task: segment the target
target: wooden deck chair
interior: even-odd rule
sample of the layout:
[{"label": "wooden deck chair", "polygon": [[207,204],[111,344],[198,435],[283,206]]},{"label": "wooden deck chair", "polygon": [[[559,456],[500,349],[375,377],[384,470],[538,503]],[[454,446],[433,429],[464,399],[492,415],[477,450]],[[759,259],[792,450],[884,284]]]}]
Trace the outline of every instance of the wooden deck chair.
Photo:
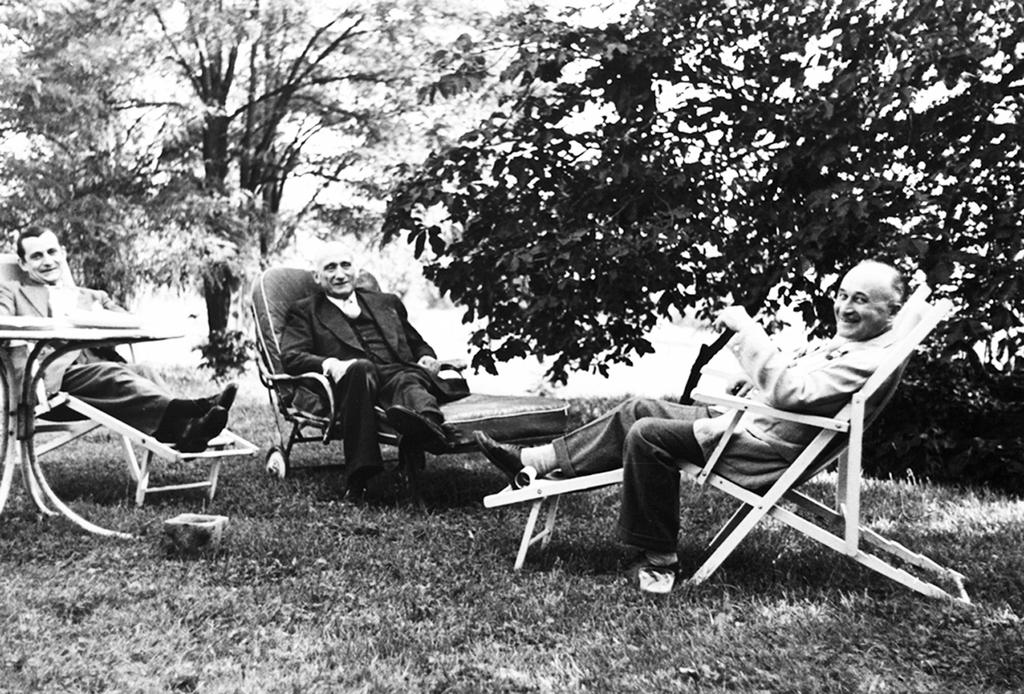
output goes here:
[{"label": "wooden deck chair", "polygon": [[[963,585],[963,576],[861,525],[860,517],[861,461],[864,429],[871,423],[867,416],[868,402],[879,404],[871,409],[874,418],[893,395],[908,358],[952,308],[947,300],[928,305],[926,287],[915,294],[900,313],[894,329],[899,336],[882,365],[851,398],[850,402],[834,417],[809,416],[783,411],[742,398],[695,391],[693,400],[735,411],[729,431],[703,467],[685,463],[680,472],[698,484],[708,484],[738,499],[741,506],[711,542],[706,559],[689,580],[698,584],[711,575],[765,515],[771,515],[815,540],[924,595],[970,602]],[[726,443],[744,411],[754,411],[811,425],[821,430],[783,475],[766,491],[760,493],[744,489],[713,472]],[[484,499],[488,507],[531,501],[532,505],[514,568],[522,567],[528,548],[538,541],[547,546],[554,529],[560,495],[622,483],[622,469],[576,478],[538,480],[521,490],[507,489]],[[830,507],[796,490],[797,486],[830,466],[839,460],[835,506]],[[862,544],[890,554],[904,563],[939,576],[953,589],[953,593],[884,560]],[[533,532],[544,501],[551,500],[544,529]],[[839,533],[829,531],[798,513],[803,512],[840,529]],[[785,501],[796,507],[795,511],[781,505]]]},{"label": "wooden deck chair", "polygon": [[[294,470],[290,455],[295,444],[316,441],[326,444],[340,439],[342,433],[334,425],[337,418],[331,381],[322,373],[286,374],[282,366],[280,342],[288,309],[296,302],[321,290],[309,270],[285,267],[267,269],[255,280],[251,292],[260,379],[267,390],[277,429],[278,443],[267,452],[266,465],[268,473],[283,478]],[[472,438],[473,430],[482,430],[498,440],[524,444],[545,443],[565,432],[568,406],[564,401],[548,397],[492,395],[473,393],[467,397],[441,406],[446,422],[454,428],[456,435],[452,453],[477,450]],[[398,447],[399,463],[415,486],[415,473],[425,465],[425,454],[416,442],[403,440],[388,424],[381,408],[377,408],[378,439],[380,443]],[[371,275],[362,272],[355,281],[355,286],[380,292],[378,281]],[[461,368],[449,362],[446,369],[457,372]],[[287,435],[284,430],[290,422],[291,428]],[[311,467],[338,467],[334,464]]]},{"label": "wooden deck chair", "polygon": [[[227,458],[252,456],[260,448],[227,429],[210,442],[204,451],[196,453],[181,453],[169,444],[159,441],[67,393],[47,394],[41,390],[37,395],[34,455],[38,458],[102,427],[111,431],[119,438],[128,469],[135,485],[134,499],[137,506],[142,506],[148,494],[197,489],[205,490],[206,500],[213,501],[223,461]],[[153,475],[157,458],[166,466],[179,466],[190,461],[209,464],[203,479],[179,483],[153,484]],[[22,282],[24,278],[15,254],[0,254],[0,280]],[[24,349],[23,345],[10,345],[10,349]],[[66,277],[71,277],[69,270],[65,268]]]}]

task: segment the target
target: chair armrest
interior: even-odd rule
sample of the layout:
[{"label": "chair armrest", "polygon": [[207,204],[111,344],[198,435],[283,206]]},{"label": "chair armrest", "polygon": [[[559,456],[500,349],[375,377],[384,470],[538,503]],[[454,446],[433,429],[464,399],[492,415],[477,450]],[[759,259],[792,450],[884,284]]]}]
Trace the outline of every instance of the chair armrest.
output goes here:
[{"label": "chair armrest", "polygon": [[692,395],[693,401],[711,405],[717,405],[731,410],[750,411],[780,419],[841,432],[849,431],[849,421],[845,419],[803,414],[777,409],[765,404],[744,398],[725,394],[713,394],[702,391],[694,391]]},{"label": "chair armrest", "polygon": [[324,374],[316,372],[307,372],[295,375],[285,374],[266,374],[266,378],[269,383],[276,384],[297,383],[305,381],[311,381],[319,385],[322,389],[327,400],[331,417],[331,421],[333,421],[336,413],[332,380]]},{"label": "chair armrest", "polygon": [[447,359],[439,360],[441,365],[441,370],[448,370],[460,373],[469,367],[465,359],[457,358],[453,358],[451,359]]}]

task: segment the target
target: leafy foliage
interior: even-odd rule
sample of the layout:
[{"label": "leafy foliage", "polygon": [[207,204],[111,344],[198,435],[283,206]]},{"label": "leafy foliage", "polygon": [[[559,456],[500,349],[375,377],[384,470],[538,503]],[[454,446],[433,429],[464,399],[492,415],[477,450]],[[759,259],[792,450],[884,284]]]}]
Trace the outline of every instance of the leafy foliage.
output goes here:
[{"label": "leafy foliage", "polygon": [[521,56],[512,66],[522,83],[512,99],[451,146],[436,152],[395,190],[384,226],[389,239],[404,234],[425,262],[425,274],[467,310],[466,319],[487,318],[473,339],[477,367],[529,354],[554,357],[550,375],[559,380],[569,368],[597,368],[651,350],[643,336],[659,317],[692,310],[704,316],[728,300],[772,315],[782,303],[791,303],[822,333],[831,319],[828,298],[841,271],[865,256],[891,259],[958,299],[961,307],[945,336],[944,353],[964,353],[982,341],[986,359],[1010,363],[1020,350],[1022,293],[1021,98],[1023,27],[1020,3],[998,0],[983,7],[964,0],[905,0],[884,11],[872,3],[814,1],[649,0],[621,24],[592,28],[563,27],[538,37],[524,26]]},{"label": "leafy foliage", "polygon": [[[461,2],[434,3],[417,0],[384,0],[362,3],[273,0],[257,2],[114,0],[97,4],[17,0],[0,8],[4,60],[0,69],[0,166],[6,183],[0,202],[0,220],[10,235],[30,222],[50,224],[60,233],[83,282],[126,298],[139,282],[194,283],[206,298],[210,335],[233,328],[234,304],[250,270],[282,253],[302,225],[329,224],[334,235],[367,228],[380,211],[374,207],[396,157],[401,162],[413,128],[401,120],[419,107],[417,86],[445,67],[426,58],[450,40],[436,29],[440,21],[476,22]],[[459,38],[454,49],[471,48],[472,40]]]},{"label": "leafy foliage", "polygon": [[1024,438],[1021,427],[1024,417],[1024,381],[1020,372],[1009,375],[991,373],[982,380],[962,361],[951,362],[933,358],[912,361],[893,400],[867,434],[872,455],[865,459],[866,471],[878,477],[915,477],[962,484],[987,484],[1018,494],[1024,493]]},{"label": "leafy foliage", "polygon": [[194,348],[202,354],[200,365],[212,371],[215,379],[221,381],[244,372],[252,356],[255,345],[248,332],[239,330],[209,333],[206,341]]},{"label": "leafy foliage", "polygon": [[63,21],[52,21],[54,16],[45,6],[22,12],[6,7],[1,19],[7,34],[28,47],[12,60],[1,61],[0,77],[4,98],[0,100],[0,132],[7,141],[0,160],[0,172],[6,184],[0,201],[0,222],[10,236],[29,223],[53,225],[70,251],[70,260],[81,282],[106,289],[123,300],[135,287],[139,270],[134,245],[137,228],[144,223],[148,183],[156,150],[138,136],[151,125],[136,112],[124,108],[117,95],[151,57],[144,45],[121,25],[110,26],[107,9],[94,6],[68,8]]}]

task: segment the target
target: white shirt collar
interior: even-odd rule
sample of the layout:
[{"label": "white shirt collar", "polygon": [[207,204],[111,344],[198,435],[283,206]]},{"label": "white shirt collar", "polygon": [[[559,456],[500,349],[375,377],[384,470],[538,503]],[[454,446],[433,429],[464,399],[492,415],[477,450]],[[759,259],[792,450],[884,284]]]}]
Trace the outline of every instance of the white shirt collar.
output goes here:
[{"label": "white shirt collar", "polygon": [[357,318],[361,313],[361,309],[356,296],[355,291],[344,300],[325,295],[328,300],[337,307],[349,318]]}]

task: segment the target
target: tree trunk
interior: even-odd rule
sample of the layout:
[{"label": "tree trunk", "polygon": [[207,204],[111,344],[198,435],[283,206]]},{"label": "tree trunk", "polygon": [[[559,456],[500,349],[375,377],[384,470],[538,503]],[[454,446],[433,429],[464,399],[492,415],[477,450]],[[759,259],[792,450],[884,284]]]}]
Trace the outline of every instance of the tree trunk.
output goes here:
[{"label": "tree trunk", "polygon": [[226,266],[218,264],[210,269],[203,279],[203,293],[207,311],[208,330],[211,335],[215,333],[222,333],[227,330],[230,314],[232,293],[230,271]]}]

